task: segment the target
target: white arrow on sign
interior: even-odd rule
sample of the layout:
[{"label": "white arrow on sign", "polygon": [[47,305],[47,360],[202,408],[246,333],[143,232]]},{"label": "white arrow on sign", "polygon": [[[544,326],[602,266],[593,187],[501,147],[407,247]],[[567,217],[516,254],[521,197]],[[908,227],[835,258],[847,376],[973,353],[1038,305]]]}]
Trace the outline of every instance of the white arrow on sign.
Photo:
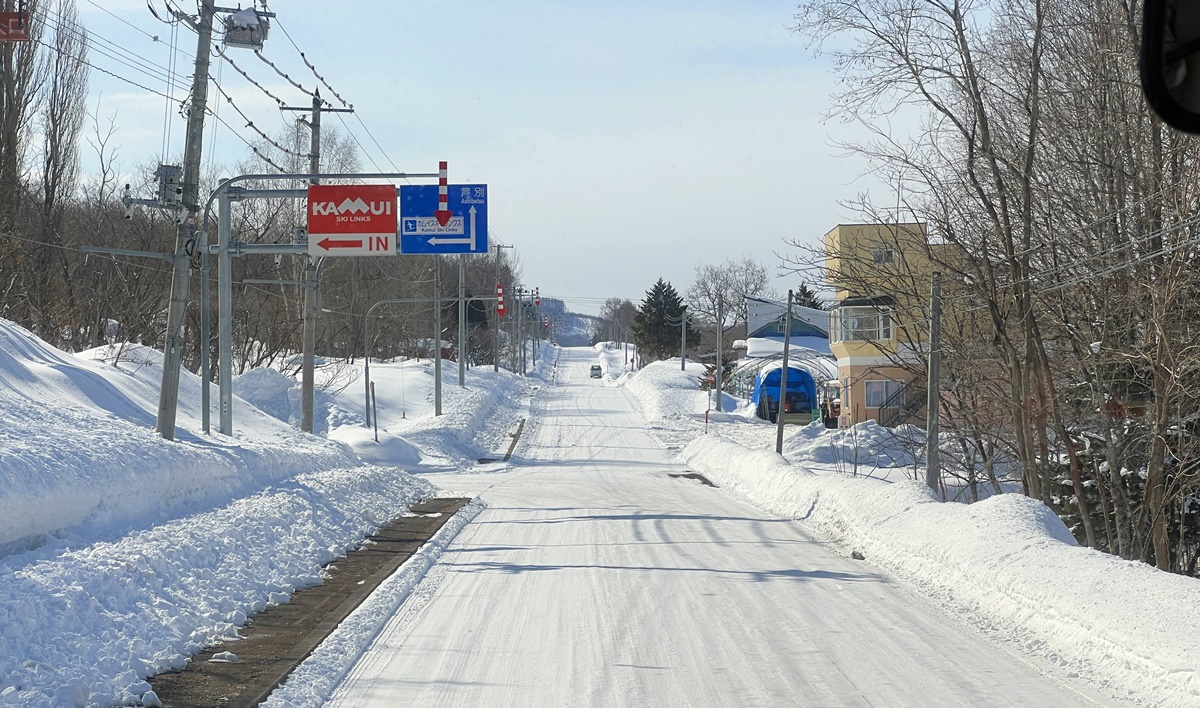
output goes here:
[{"label": "white arrow on sign", "polygon": [[432,245],[454,245],[469,244],[470,249],[473,253],[476,249],[476,228],[475,230],[476,211],[475,207],[471,206],[468,212],[469,216],[469,236],[461,238],[445,238],[436,236],[429,239],[428,243]]}]

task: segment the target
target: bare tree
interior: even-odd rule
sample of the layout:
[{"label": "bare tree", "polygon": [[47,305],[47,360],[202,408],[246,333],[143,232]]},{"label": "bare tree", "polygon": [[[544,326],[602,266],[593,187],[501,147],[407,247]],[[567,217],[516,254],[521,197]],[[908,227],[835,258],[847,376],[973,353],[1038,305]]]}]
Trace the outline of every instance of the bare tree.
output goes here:
[{"label": "bare tree", "polygon": [[773,298],[778,296],[770,285],[769,268],[747,257],[737,261],[728,260],[723,264],[703,264],[696,267],[694,283],[686,291],[686,301],[691,310],[713,322],[717,321],[718,299],[723,300],[724,316],[719,324],[726,328],[746,325],[747,319],[747,309],[744,300],[745,296]]},{"label": "bare tree", "polygon": [[[1024,491],[1060,509],[1086,543],[1179,570],[1196,558],[1200,539],[1182,540],[1197,486],[1189,409],[1195,399],[1196,344],[1186,311],[1196,306],[1193,215],[1200,190],[1192,140],[1164,132],[1136,89],[1138,37],[1136,7],[1121,0],[1005,0],[985,6],[929,0],[816,0],[801,8],[800,25],[818,43],[824,41],[843,80],[835,111],[875,131],[873,140],[848,147],[868,157],[882,176],[902,190],[902,206],[927,222],[941,249],[933,257],[960,287],[947,297],[951,361],[943,364],[961,378],[942,398],[943,409],[961,408],[959,435],[1006,447],[1021,469]],[[923,118],[919,132],[897,138],[889,130],[889,115],[898,109]],[[1143,478],[1119,470],[1143,470]],[[1059,492],[1064,477],[1070,493]]]}]

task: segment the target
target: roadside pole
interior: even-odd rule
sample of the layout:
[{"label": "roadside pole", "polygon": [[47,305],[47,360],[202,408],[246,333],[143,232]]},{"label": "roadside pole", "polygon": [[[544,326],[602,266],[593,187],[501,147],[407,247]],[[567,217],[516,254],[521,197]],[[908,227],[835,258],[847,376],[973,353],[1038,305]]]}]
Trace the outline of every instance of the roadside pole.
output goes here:
[{"label": "roadside pole", "polygon": [[717,341],[715,375],[715,389],[716,393],[715,410],[722,413],[723,352],[723,323],[724,309],[723,296],[718,293],[717,312]]},{"label": "roadside pole", "polygon": [[938,445],[939,427],[940,347],[940,316],[941,302],[940,283],[941,277],[939,271],[932,274],[930,328],[930,350],[928,364],[927,406],[926,429],[926,452],[927,466],[926,483],[936,493],[940,493],[940,453]]},{"label": "roadside pole", "polygon": [[232,260],[230,247],[232,224],[230,199],[227,191],[221,190],[218,201],[218,336],[219,347],[218,358],[219,418],[218,431],[225,435],[232,435],[232,271],[231,266]]},{"label": "roadside pole", "polygon": [[525,351],[523,325],[524,306],[523,289],[518,287],[516,299],[518,315],[517,320],[517,343],[518,347],[517,356],[521,376],[525,376]]},{"label": "roadside pole", "polygon": [[[502,319],[500,306],[499,302],[495,311],[495,322],[493,348],[494,372],[498,372],[499,368],[500,354],[500,336]],[[510,245],[505,245],[497,243],[496,247],[495,270],[495,278],[498,290],[502,288],[501,277],[501,249],[514,247]]]},{"label": "roadside pole", "polygon": [[441,322],[440,277],[440,255],[435,255],[434,302],[434,321],[435,337],[433,349],[434,355],[434,381],[435,403],[435,416],[442,416],[442,386],[441,365],[442,355],[441,346],[442,326]]},{"label": "roadside pole", "polygon": [[459,387],[465,387],[465,371],[467,351],[469,347],[466,317],[467,310],[466,303],[466,254],[459,254],[458,321],[458,383]]},{"label": "roadside pole", "polygon": [[[304,259],[306,263],[305,270],[304,306],[303,311],[302,384],[301,431],[309,433],[313,432],[313,411],[315,380],[315,348],[319,271],[324,259],[315,260],[310,256]],[[320,171],[320,134],[321,100],[318,95],[313,95],[312,106],[310,153],[310,172],[317,175]],[[313,177],[309,184],[319,184],[319,179]]]},{"label": "roadside pole", "polygon": [[[303,432],[313,432],[313,415],[315,383],[315,353],[316,325],[319,314],[320,286],[320,275],[326,262],[324,257],[315,258],[306,257],[304,280],[304,301],[302,327],[302,402],[300,427]],[[320,173],[321,112],[353,112],[352,108],[334,108],[325,106],[317,90],[313,96],[310,108],[281,106],[279,110],[288,111],[311,110],[309,168],[311,174],[316,175]],[[308,181],[312,185],[319,185],[320,179],[314,176]]]},{"label": "roadside pole", "polygon": [[687,316],[686,304],[681,311],[681,371],[686,371],[686,338]]},{"label": "roadside pole", "polygon": [[785,336],[781,367],[781,375],[777,411],[776,452],[782,456],[785,410],[786,391],[790,375],[788,365],[790,342],[791,316],[793,297],[793,291],[789,289],[787,310],[785,316]]},{"label": "roadside pole", "polygon": [[190,105],[186,132],[181,201],[186,211],[178,226],[174,257],[171,292],[168,308],[161,384],[157,417],[157,433],[166,440],[174,440],[180,374],[184,346],[182,328],[190,284],[190,251],[194,245],[199,207],[199,182],[209,74],[212,29],[215,7],[213,0],[200,0],[199,17],[196,23],[198,38]]}]

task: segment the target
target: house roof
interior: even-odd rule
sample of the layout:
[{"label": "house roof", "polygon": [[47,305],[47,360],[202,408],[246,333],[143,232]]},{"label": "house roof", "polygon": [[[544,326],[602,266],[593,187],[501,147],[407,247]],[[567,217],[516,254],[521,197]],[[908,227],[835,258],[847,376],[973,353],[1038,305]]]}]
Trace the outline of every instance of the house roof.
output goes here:
[{"label": "house roof", "polygon": [[[761,335],[764,328],[778,324],[787,311],[787,303],[753,296],[744,296],[747,309],[747,336],[752,337]],[[792,309],[793,321],[792,336],[829,336],[829,313],[825,311],[793,304]],[[804,325],[797,325],[799,321]]]}]

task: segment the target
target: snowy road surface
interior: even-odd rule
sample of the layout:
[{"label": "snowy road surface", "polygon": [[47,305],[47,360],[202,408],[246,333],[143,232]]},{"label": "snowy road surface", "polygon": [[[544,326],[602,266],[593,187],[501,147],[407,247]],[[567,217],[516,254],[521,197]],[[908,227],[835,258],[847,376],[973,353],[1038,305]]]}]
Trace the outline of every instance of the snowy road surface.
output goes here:
[{"label": "snowy road surface", "polygon": [[1045,675],[941,614],[930,602],[804,532],[797,524],[772,517],[720,490],[668,474],[684,472],[650,435],[628,392],[587,378],[593,352],[563,349],[556,382],[534,397],[532,418],[512,472],[434,478],[447,489],[481,494],[489,506],[457,538],[335,693],[332,706],[555,706],[578,705],[706,706],[1067,706],[1112,704],[1082,688]]}]

